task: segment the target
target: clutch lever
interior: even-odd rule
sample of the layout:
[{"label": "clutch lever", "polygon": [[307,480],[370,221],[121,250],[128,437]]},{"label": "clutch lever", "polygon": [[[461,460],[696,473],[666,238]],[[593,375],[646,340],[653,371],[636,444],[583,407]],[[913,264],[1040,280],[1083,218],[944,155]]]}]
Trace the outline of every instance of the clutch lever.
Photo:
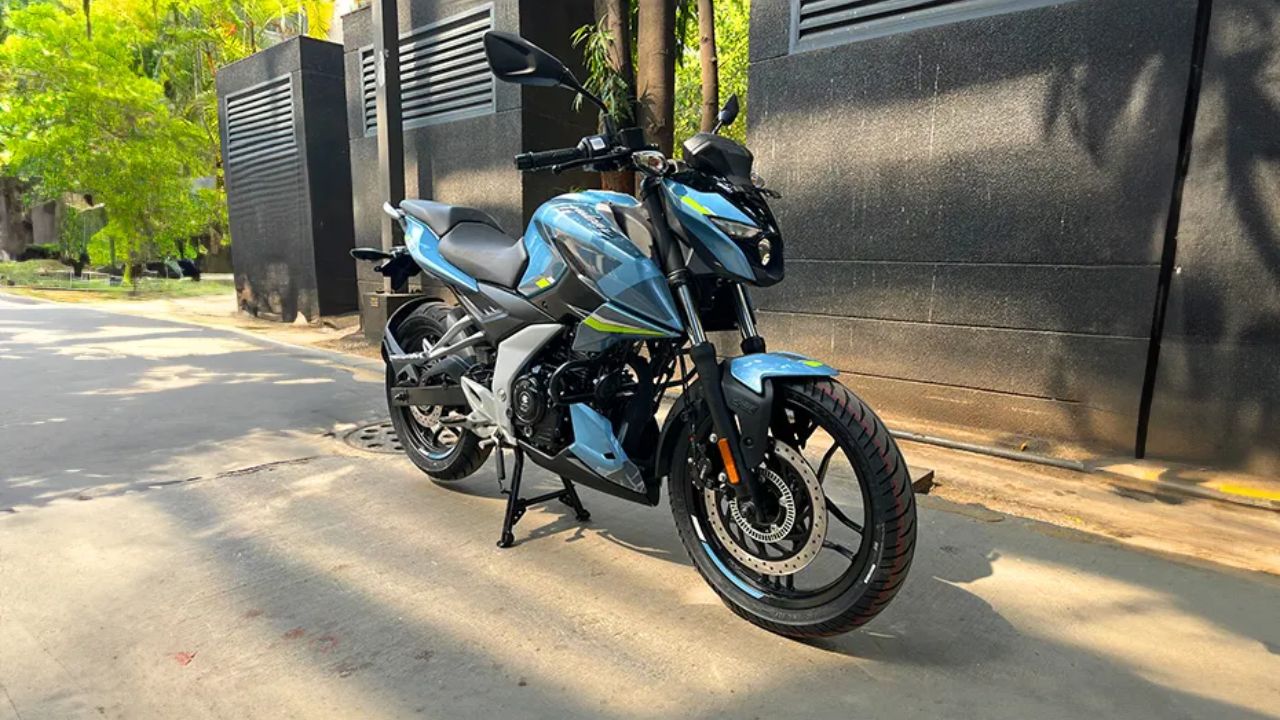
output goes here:
[{"label": "clutch lever", "polygon": [[628,156],[630,151],[619,152],[571,161],[555,165],[549,168],[552,173],[559,174],[563,171],[583,166],[601,163],[615,162]]}]

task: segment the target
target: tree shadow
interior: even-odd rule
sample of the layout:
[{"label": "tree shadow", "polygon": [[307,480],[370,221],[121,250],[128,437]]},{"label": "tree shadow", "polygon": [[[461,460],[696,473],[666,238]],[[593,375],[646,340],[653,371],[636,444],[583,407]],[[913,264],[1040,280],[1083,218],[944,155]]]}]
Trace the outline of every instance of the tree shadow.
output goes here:
[{"label": "tree shadow", "polygon": [[[717,606],[693,613],[678,603],[670,574],[645,560],[619,563],[617,551],[588,538],[548,544],[565,531],[538,532],[563,522],[559,517],[533,531],[512,551],[490,549],[491,533],[476,533],[475,519],[501,520],[497,503],[473,504],[423,483],[421,493],[383,492],[354,478],[325,494],[305,496],[286,487],[270,490],[277,509],[262,528],[238,511],[242,490],[195,485],[196,498],[173,492],[147,496],[220,567],[218,586],[234,594],[231,605],[249,609],[264,634],[302,647],[294,662],[353,685],[385,709],[429,706],[442,714],[504,712],[518,706],[528,716],[656,715],[671,702],[684,708],[684,717],[760,716],[791,711],[816,716],[853,712],[998,717],[1078,717],[1080,713],[1160,717],[1267,717],[1152,677],[1150,666],[1117,649],[1103,650],[1066,629],[1146,613],[1141,597],[1158,597],[1189,617],[1259,641],[1265,649],[1280,645],[1276,630],[1257,625],[1280,586],[1224,577],[1046,531],[1024,522],[981,523],[935,508],[924,509],[920,546],[911,578],[891,607],[869,626],[841,637],[798,643],[754,630]],[[1027,564],[1126,591],[1101,590],[1096,606],[1066,601],[1061,627],[1028,625],[1029,598],[1010,597],[1018,591],[1054,598],[1053,574],[1025,576]],[[670,527],[652,522],[627,529],[628,542],[653,547],[672,546]],[[618,694],[650,701],[648,708],[597,705],[598,685],[621,678]],[[561,627],[588,621],[603,611],[615,616],[607,631],[566,638]],[[443,693],[440,684],[449,674],[439,663],[469,668],[471,680]],[[630,509],[637,518],[652,515],[612,499],[599,499],[607,518]],[[510,634],[509,644],[481,640],[497,627]],[[442,499],[464,501],[444,514],[429,509]],[[732,666],[741,682],[724,683],[717,669]],[[436,519],[430,531],[412,533],[425,515]],[[531,646],[557,649],[550,659],[527,652]],[[994,603],[1019,609],[1012,623]],[[694,571],[681,569],[679,578],[700,582]],[[991,703],[992,688],[1000,688],[1001,702]]]},{"label": "tree shadow", "polygon": [[1280,452],[1273,441],[1280,435],[1280,380],[1275,373],[1274,358],[1280,347],[1280,262],[1280,209],[1275,200],[1280,183],[1280,140],[1273,128],[1280,127],[1280,94],[1275,79],[1280,70],[1280,7],[1264,0],[1237,0],[1215,3],[1179,238],[1178,269],[1173,279],[1153,420],[1153,450],[1170,458],[1265,473],[1280,471]]}]

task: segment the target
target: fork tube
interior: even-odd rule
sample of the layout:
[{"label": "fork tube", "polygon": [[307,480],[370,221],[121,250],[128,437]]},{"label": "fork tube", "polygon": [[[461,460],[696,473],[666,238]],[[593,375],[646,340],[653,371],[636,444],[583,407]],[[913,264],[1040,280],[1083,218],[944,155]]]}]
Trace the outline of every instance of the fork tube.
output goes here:
[{"label": "fork tube", "polygon": [[643,180],[641,196],[654,231],[655,245],[670,285],[674,290],[685,316],[686,326],[691,344],[689,353],[697,372],[701,390],[714,432],[727,446],[729,457],[736,468],[736,473],[728,473],[732,480],[728,488],[740,499],[750,498],[760,508],[768,507],[770,499],[765,492],[754,469],[746,465],[740,443],[740,434],[728,406],[721,383],[722,372],[714,345],[708,340],[700,320],[699,310],[689,286],[689,274],[682,251],[669,226],[659,180],[651,176]]},{"label": "fork tube", "polygon": [[690,338],[693,345],[699,345],[705,343],[707,339],[698,314],[696,304],[691,295],[687,282],[682,282],[676,288],[676,294],[686,317],[686,322]]},{"label": "fork tube", "polygon": [[760,353],[765,351],[764,339],[759,335],[755,322],[755,310],[744,284],[736,283],[735,288],[738,323],[742,336],[741,349],[745,355]]}]

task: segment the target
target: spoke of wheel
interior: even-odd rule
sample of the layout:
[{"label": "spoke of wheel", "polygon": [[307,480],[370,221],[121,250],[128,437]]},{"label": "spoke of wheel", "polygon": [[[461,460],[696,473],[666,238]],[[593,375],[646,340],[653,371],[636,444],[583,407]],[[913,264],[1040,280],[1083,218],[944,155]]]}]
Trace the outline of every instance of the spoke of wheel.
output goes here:
[{"label": "spoke of wheel", "polygon": [[820,484],[824,482],[826,474],[829,468],[829,464],[835,453],[839,448],[838,444],[833,443],[831,447],[823,457],[820,463],[817,473],[817,479]]},{"label": "spoke of wheel", "polygon": [[427,444],[438,448],[440,446],[439,437],[443,429],[442,425],[433,427],[427,426],[423,426],[419,425],[423,428],[423,435]]},{"label": "spoke of wheel", "polygon": [[823,541],[823,548],[834,550],[841,555],[852,561],[856,559],[856,554],[848,548],[838,543],[830,541]]},{"label": "spoke of wheel", "polygon": [[826,498],[825,502],[827,510],[845,525],[859,534],[862,535],[864,531],[862,525],[852,520],[829,499],[831,498]]},{"label": "spoke of wheel", "polygon": [[811,418],[805,418],[801,431],[796,432],[797,443],[802,450],[805,446],[819,427],[817,422]]}]

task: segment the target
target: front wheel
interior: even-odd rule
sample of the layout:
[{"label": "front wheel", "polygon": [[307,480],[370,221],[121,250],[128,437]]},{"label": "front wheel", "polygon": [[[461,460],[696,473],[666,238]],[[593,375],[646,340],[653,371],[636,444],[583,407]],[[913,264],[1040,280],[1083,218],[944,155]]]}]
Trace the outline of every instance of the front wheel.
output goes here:
[{"label": "front wheel", "polygon": [[669,491],[671,507],[682,542],[701,575],[734,612],[771,632],[794,637],[828,636],[847,632],[871,620],[890,602],[907,576],[915,545],[916,513],[907,466],[882,421],[855,395],[837,382],[826,380],[774,380],[775,406],[761,479],[772,498],[767,509],[754,508],[723,484],[719,456],[710,440],[710,420],[705,418],[674,447]]}]

